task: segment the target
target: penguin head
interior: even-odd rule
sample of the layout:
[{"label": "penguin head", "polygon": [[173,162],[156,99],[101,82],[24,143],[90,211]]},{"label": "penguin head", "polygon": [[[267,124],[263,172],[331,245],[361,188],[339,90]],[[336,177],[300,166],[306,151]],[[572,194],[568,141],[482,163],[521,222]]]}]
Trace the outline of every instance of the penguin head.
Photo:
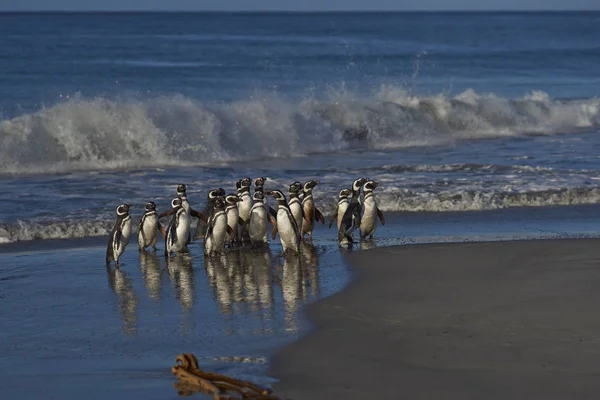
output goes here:
[{"label": "penguin head", "polygon": [[349,197],[351,194],[352,193],[351,190],[347,189],[342,189],[339,193],[338,199],[343,199]]},{"label": "penguin head", "polygon": [[180,194],[185,194],[187,189],[187,186],[184,184],[179,184],[177,187],[177,193]]},{"label": "penguin head", "polygon": [[226,196],[225,200],[228,205],[233,205],[240,201],[240,199],[237,195],[233,194],[230,194]]},{"label": "penguin head", "polygon": [[154,202],[150,201],[151,202],[147,202],[145,206],[145,211],[147,212],[151,212],[156,210],[156,206]]},{"label": "penguin head", "polygon": [[379,186],[379,183],[375,181],[371,180],[369,180],[369,181],[365,183],[363,191],[364,190],[373,191],[375,188]]},{"label": "penguin head", "polygon": [[260,177],[256,178],[254,183],[255,187],[261,186],[265,186],[264,185],[267,180],[267,178],[265,177]]},{"label": "penguin head", "polygon": [[236,183],[236,187],[238,190],[241,189],[242,185],[241,184],[242,180],[240,179],[241,180],[237,180]]},{"label": "penguin head", "polygon": [[289,193],[293,194],[297,193],[301,190],[303,189],[303,184],[300,182],[297,181],[289,185]]},{"label": "penguin head", "polygon": [[278,190],[273,190],[275,191],[270,191],[266,193],[268,195],[272,197],[278,201],[286,201],[286,197],[285,196],[282,192]]},{"label": "penguin head", "polygon": [[218,197],[215,201],[214,208],[217,209],[223,209],[225,205],[224,202],[224,200],[220,197]]},{"label": "penguin head", "polygon": [[353,183],[353,187],[352,185],[353,191],[357,192],[361,190],[359,189],[369,180],[365,178],[357,178]]},{"label": "penguin head", "polygon": [[223,188],[217,188],[219,189],[214,189],[209,192],[208,194],[208,198],[209,200],[213,200],[217,199],[217,198],[225,195],[225,192]]},{"label": "penguin head", "polygon": [[182,200],[178,197],[173,199],[172,198],[171,204],[172,208],[177,208],[182,206]]},{"label": "penguin head", "polygon": [[116,210],[116,214],[119,216],[123,216],[128,214],[130,207],[130,205],[126,204],[122,204],[118,206]]},{"label": "penguin head", "polygon": [[252,182],[251,178],[247,177],[246,177],[242,179],[241,180],[240,182],[241,188],[247,187],[250,187],[252,183]]},{"label": "penguin head", "polygon": [[260,191],[255,191],[253,198],[253,199],[256,203],[256,201],[262,202],[264,199],[264,192],[259,190]]},{"label": "penguin head", "polygon": [[312,189],[320,182],[315,180],[311,180],[304,183],[303,190],[306,191],[312,190]]}]

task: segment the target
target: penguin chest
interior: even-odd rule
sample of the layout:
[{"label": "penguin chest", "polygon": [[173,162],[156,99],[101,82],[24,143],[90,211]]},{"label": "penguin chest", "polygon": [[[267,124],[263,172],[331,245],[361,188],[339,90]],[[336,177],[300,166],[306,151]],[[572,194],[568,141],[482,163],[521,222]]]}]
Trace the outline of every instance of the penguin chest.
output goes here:
[{"label": "penguin chest", "polygon": [[238,204],[239,216],[242,220],[247,221],[250,217],[250,213],[252,206],[252,200],[248,194],[244,194],[241,198],[240,202]]},{"label": "penguin chest", "polygon": [[292,199],[294,200],[290,201],[289,207],[292,214],[299,228],[302,226],[302,206],[299,200],[297,199]]},{"label": "penguin chest", "polygon": [[298,233],[295,228],[292,221],[293,215],[286,210],[279,208],[277,215],[277,225],[280,238],[284,251],[289,248],[298,251],[298,244],[299,238]]},{"label": "penguin chest", "polygon": [[337,222],[337,227],[339,231],[343,218],[348,208],[349,204],[346,200],[345,202],[343,202],[339,203],[338,207]]},{"label": "penguin chest", "polygon": [[312,232],[313,228],[314,218],[314,204],[311,197],[304,199],[302,204],[304,213],[304,220],[302,226],[302,233],[307,233]]},{"label": "penguin chest", "polygon": [[255,204],[252,209],[250,217],[249,228],[250,239],[253,241],[266,241],[267,235],[267,216],[264,204],[259,205]]},{"label": "penguin chest", "polygon": [[131,218],[129,215],[128,217],[124,219],[121,225],[121,242],[125,244],[127,244],[129,240],[131,233]]},{"label": "penguin chest", "polygon": [[374,229],[376,225],[377,211],[376,202],[372,196],[366,198],[363,203],[362,210],[362,217],[360,223],[360,230],[365,233],[370,234]]},{"label": "penguin chest", "polygon": [[209,230],[205,239],[205,251],[210,254],[210,253],[222,250],[224,246],[227,234],[227,218],[226,213],[222,211],[217,213],[211,218],[210,222],[212,229]]},{"label": "penguin chest", "polygon": [[235,229],[238,223],[239,215],[239,214],[238,210],[236,206],[233,206],[227,209],[227,224],[233,229]]},{"label": "penguin chest", "polygon": [[141,228],[140,237],[140,243],[144,246],[154,245],[156,242],[158,231],[158,219],[155,213],[145,217]]}]

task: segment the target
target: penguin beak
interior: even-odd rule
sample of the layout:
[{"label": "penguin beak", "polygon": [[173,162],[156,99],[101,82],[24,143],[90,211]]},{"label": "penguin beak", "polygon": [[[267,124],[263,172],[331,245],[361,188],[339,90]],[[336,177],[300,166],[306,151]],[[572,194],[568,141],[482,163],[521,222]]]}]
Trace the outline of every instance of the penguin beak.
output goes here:
[{"label": "penguin beak", "polygon": [[272,196],[273,195],[273,191],[268,191],[264,193],[266,194],[264,195]]}]

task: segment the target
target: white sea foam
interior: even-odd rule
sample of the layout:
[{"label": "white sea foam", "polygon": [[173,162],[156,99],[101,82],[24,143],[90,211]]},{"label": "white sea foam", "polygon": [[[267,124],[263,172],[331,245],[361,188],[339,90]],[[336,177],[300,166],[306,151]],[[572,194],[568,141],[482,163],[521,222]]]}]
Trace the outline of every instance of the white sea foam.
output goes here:
[{"label": "white sea foam", "polygon": [[0,122],[0,170],[7,174],[40,173],[207,164],[217,161],[234,161],[264,157],[286,157],[318,152],[339,151],[350,148],[392,148],[437,145],[463,139],[475,139],[532,134],[571,133],[600,125],[600,100],[596,98],[563,101],[551,99],[545,92],[533,92],[520,99],[508,99],[492,94],[478,94],[470,89],[452,98],[443,94],[427,97],[411,96],[396,87],[382,87],[371,96],[362,96],[344,91],[332,93],[327,100],[307,99],[295,102],[269,95],[221,104],[207,104],[181,96],[160,97],[144,100],[75,97],[36,112]]}]

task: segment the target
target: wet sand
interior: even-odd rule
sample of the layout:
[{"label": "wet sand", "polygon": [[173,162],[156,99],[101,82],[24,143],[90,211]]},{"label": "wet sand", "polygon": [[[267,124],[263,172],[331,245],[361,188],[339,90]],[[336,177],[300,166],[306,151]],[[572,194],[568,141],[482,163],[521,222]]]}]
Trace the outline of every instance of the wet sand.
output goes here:
[{"label": "wet sand", "polygon": [[281,380],[275,386],[276,392],[296,400],[388,398],[427,399],[553,399],[598,398],[600,392],[600,239],[579,239],[399,246],[348,254],[347,259],[357,272],[357,279],[341,292],[311,305],[307,310],[308,316],[315,326],[314,332],[280,351],[271,363],[271,374]]}]

